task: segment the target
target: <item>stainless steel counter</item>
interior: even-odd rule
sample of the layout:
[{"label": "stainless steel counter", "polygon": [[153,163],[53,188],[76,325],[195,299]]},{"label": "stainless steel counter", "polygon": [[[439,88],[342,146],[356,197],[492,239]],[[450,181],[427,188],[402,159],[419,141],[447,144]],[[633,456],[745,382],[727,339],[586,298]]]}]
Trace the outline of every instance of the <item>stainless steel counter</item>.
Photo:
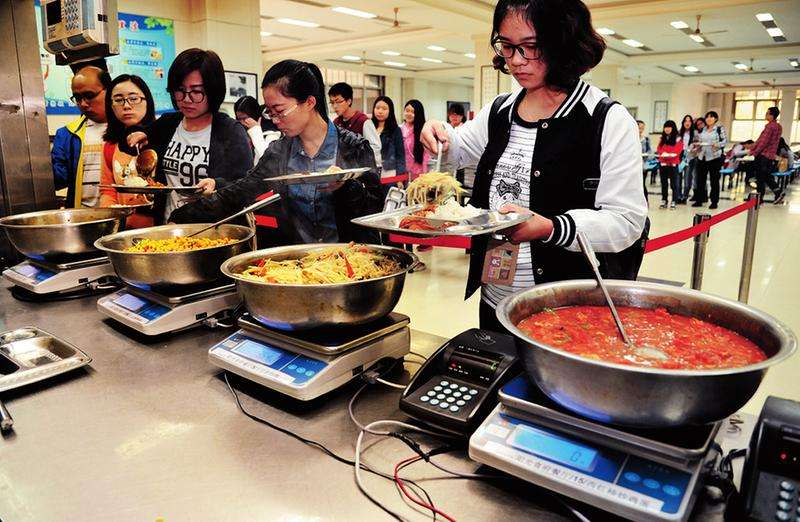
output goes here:
[{"label": "stainless steel counter", "polygon": [[[207,362],[207,349],[231,331],[199,329],[152,341],[114,326],[96,311],[96,297],[56,303],[23,303],[12,298],[3,281],[0,285],[0,331],[33,324],[79,346],[93,358],[91,366],[55,380],[9,392],[2,396],[15,420],[15,432],[0,439],[0,520],[7,522],[84,520],[147,521],[162,517],[167,521],[311,520],[383,520],[389,518],[357,492],[352,468],[334,461],[320,451],[246,418],[237,408],[217,369]],[[423,483],[439,507],[459,520],[565,520],[563,516],[546,511],[547,501],[529,485],[512,479],[498,484],[459,480],[435,480]],[[320,442],[341,456],[352,459],[357,430],[349,419],[345,405],[357,388],[352,384],[311,407],[297,407],[262,389],[235,379],[245,407],[258,416]],[[361,421],[403,417],[396,407],[400,392],[376,384],[360,398],[356,412]],[[411,451],[396,440],[380,440],[365,452],[365,462],[387,473],[396,462],[411,455]],[[405,505],[389,481],[366,475],[366,488],[392,509],[414,520],[430,519]],[[444,339],[413,331],[412,343],[415,351],[430,354]],[[443,463],[468,472],[477,467],[461,456],[442,456]],[[441,477],[428,466],[418,464],[405,473],[408,478]],[[394,381],[407,382],[407,373],[390,376]],[[533,503],[537,497],[545,508]]]}]

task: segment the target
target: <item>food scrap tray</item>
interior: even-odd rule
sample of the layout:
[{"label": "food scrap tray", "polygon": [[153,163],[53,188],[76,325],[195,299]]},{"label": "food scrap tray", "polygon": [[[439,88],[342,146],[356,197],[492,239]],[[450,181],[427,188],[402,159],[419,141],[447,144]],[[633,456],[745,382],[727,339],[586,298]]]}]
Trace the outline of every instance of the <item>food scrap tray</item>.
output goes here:
[{"label": "food scrap tray", "polygon": [[357,178],[371,169],[368,167],[361,167],[359,168],[344,169],[337,172],[330,172],[296,173],[280,176],[265,178],[264,181],[281,183],[289,185],[296,184],[326,184],[336,182],[341,182]]},{"label": "food scrap tray", "polygon": [[29,384],[48,379],[55,376],[90,364],[92,360],[88,355],[73,345],[35,327],[28,326],[0,333],[0,392],[17,388]]},{"label": "food scrap tray", "polygon": [[[492,234],[525,222],[530,219],[530,215],[515,213],[502,214],[496,211],[489,211],[475,218],[458,221],[456,225],[443,230],[408,230],[399,226],[401,220],[409,215],[422,209],[423,205],[415,205],[352,219],[352,223],[390,233],[394,233],[414,237],[464,236],[469,237],[487,234]],[[422,218],[428,221],[435,222],[441,222],[439,218],[434,219]]]}]

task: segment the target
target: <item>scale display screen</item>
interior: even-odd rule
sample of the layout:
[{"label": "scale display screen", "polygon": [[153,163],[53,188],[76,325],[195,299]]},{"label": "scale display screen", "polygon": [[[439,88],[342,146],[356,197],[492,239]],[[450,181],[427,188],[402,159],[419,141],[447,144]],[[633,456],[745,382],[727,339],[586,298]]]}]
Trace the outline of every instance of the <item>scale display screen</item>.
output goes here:
[{"label": "scale display screen", "polygon": [[118,305],[134,313],[139,311],[149,303],[147,301],[131,294],[126,293],[114,300],[113,302]]},{"label": "scale display screen", "polygon": [[590,472],[593,468],[598,455],[597,451],[551,434],[518,424],[512,436],[511,445],[516,448],[584,471]]},{"label": "scale display screen", "polygon": [[56,275],[55,273],[28,263],[23,263],[12,268],[14,271],[23,276],[33,280],[37,283],[40,283]]},{"label": "scale display screen", "polygon": [[277,362],[283,354],[282,351],[266,345],[249,340],[245,340],[235,348],[230,351],[246,357],[252,360],[262,363],[267,366],[271,366]]}]

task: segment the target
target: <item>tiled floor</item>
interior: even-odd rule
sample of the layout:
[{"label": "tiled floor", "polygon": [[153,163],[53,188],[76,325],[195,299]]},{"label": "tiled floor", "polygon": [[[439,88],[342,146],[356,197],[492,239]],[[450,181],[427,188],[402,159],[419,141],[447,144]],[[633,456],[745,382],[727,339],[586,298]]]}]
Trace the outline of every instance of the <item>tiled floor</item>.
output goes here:
[{"label": "tiled floor", "polygon": [[[786,198],[787,203],[777,206],[768,203],[762,206],[759,215],[756,249],[751,282],[750,304],[776,317],[800,335],[800,191],[796,190]],[[433,251],[418,254],[428,267],[426,271],[409,275],[403,295],[396,311],[410,315],[414,329],[450,338],[466,329],[477,326],[478,293],[467,301],[463,300],[468,258],[463,251],[435,247]],[[712,228],[708,242],[702,291],[736,300],[738,291],[746,217],[745,212]],[[688,283],[690,279],[693,242],[689,240],[647,255],[639,275]],[[676,210],[658,209],[660,195],[650,196],[651,238],[690,226],[694,214],[699,211],[713,214],[740,204],[743,196],[741,185],[739,191],[722,194],[735,200],[723,199],[717,211],[680,205]],[[800,355],[771,369],[757,394],[744,409],[751,413],[758,413],[767,395],[775,395],[800,401]],[[651,193],[658,192],[658,187],[650,187]]]}]

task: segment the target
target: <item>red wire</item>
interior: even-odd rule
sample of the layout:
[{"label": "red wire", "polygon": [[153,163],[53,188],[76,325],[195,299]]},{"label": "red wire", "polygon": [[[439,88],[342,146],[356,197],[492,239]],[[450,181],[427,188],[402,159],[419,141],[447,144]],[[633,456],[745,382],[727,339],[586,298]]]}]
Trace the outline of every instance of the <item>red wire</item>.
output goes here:
[{"label": "red wire", "polygon": [[421,456],[416,456],[399,462],[394,469],[394,479],[404,496],[416,504],[430,510],[435,513],[441,516],[450,522],[456,522],[454,518],[441,511],[435,507],[411,495],[405,487],[405,484],[399,476],[400,467],[421,460]]}]

